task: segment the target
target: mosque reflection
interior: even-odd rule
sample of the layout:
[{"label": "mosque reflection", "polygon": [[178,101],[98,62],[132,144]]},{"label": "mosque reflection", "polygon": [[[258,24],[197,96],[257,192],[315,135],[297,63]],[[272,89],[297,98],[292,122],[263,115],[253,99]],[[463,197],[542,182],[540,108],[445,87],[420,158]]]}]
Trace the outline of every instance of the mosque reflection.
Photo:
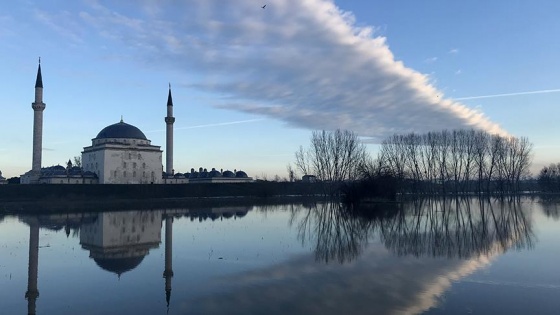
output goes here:
[{"label": "mosque reflection", "polygon": [[64,229],[68,237],[72,233],[79,236],[82,248],[90,252],[90,256],[101,269],[114,273],[119,276],[139,266],[151,249],[158,248],[161,242],[161,228],[165,222],[165,258],[163,276],[165,280],[165,300],[168,308],[171,297],[171,280],[173,276],[172,259],[172,252],[173,222],[174,218],[188,217],[192,220],[196,219],[201,221],[244,217],[253,207],[222,207],[202,209],[171,209],[111,212],[24,216],[19,219],[29,225],[30,230],[29,245],[28,282],[25,298],[28,302],[28,314],[36,314],[36,302],[39,296],[38,285],[39,245],[39,229],[44,228],[54,230]]},{"label": "mosque reflection", "polygon": [[356,209],[348,208],[338,203],[329,203],[306,205],[306,212],[293,212],[292,222],[297,222],[298,236],[302,242],[311,242],[314,246],[315,258],[328,263],[333,260],[343,263],[356,259],[374,236],[379,237],[386,248],[391,252],[399,256],[403,255],[441,257],[467,259],[484,255],[505,253],[509,248],[520,249],[533,247],[534,239],[530,217],[522,208],[518,200],[514,199],[505,200],[471,199],[427,199],[401,204],[374,204]]}]

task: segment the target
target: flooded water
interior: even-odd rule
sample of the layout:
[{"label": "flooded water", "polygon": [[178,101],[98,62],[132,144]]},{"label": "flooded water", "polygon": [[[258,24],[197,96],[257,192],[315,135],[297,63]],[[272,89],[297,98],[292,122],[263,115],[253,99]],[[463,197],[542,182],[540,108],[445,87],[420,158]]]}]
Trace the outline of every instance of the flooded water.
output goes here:
[{"label": "flooded water", "polygon": [[338,204],[326,203],[195,209],[189,208],[32,216],[7,216],[0,219],[0,313],[5,314],[498,314],[558,314],[560,307],[560,204],[536,199],[504,200],[454,199],[421,201],[371,207],[364,212],[349,212]]}]

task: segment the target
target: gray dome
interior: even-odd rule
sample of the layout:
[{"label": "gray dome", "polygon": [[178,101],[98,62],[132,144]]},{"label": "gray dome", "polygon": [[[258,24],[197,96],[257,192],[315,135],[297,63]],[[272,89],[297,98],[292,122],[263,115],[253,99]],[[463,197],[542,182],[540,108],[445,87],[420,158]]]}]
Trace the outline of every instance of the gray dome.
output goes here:
[{"label": "gray dome", "polygon": [[231,178],[235,177],[235,174],[231,171],[227,170],[225,171],[224,171],[222,175],[223,177],[227,177]]},{"label": "gray dome", "polygon": [[236,176],[238,178],[248,178],[248,175],[243,171],[237,171]]},{"label": "gray dome", "polygon": [[125,123],[122,120],[121,122],[108,126],[101,130],[95,139],[119,138],[128,138],[135,139],[148,140],[147,139],[143,132],[135,126]]}]

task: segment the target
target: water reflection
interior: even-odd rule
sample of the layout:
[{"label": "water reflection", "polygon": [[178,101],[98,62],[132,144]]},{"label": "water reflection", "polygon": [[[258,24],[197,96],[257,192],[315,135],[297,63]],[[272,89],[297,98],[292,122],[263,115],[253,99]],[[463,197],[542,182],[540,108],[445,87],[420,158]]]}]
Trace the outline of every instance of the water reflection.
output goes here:
[{"label": "water reflection", "polygon": [[555,220],[559,220],[560,218],[560,204],[559,206],[560,199],[557,197],[549,197],[541,200],[542,209],[546,216],[551,218]]},{"label": "water reflection", "polygon": [[[535,238],[529,207],[523,207],[519,200],[462,199],[436,200],[428,199],[403,204],[371,205],[364,209],[349,209],[338,203],[320,203],[262,208],[245,217],[253,207],[232,207],[197,209],[168,209],[33,216],[20,217],[29,227],[29,264],[26,295],[28,314],[35,314],[39,299],[39,228],[61,231],[79,238],[81,248],[87,251],[85,260],[115,283],[137,284],[139,293],[150,292],[158,302],[148,301],[149,310],[140,309],[140,313],[167,312],[176,314],[193,313],[268,313],[337,314],[344,313],[417,314],[434,307],[454,283],[487,266],[507,250],[533,248]],[[175,254],[179,259],[173,267],[173,225],[180,218],[201,221],[237,219],[244,218],[241,225],[232,226],[224,234],[226,246],[236,246],[237,256],[255,257],[242,251],[254,246],[280,256],[280,251],[289,248],[289,242],[301,243],[312,251],[297,249],[276,260],[267,260],[265,264],[255,259],[207,261],[193,256],[196,229],[190,230],[187,244],[180,225],[175,224],[176,234]],[[155,260],[146,259],[151,252],[157,263],[156,276],[162,281],[154,292],[147,291],[145,274],[131,272],[143,263],[145,267]],[[254,224],[273,228],[282,224],[282,229],[257,237]],[[205,236],[223,233],[216,229],[196,235],[197,241]],[[273,236],[285,244],[264,243]],[[123,303],[135,305],[140,302],[124,297]],[[100,306],[99,313],[120,312]],[[162,240],[165,244],[162,258],[157,256]],[[211,241],[206,241],[206,246],[217,246]],[[293,230],[284,229],[288,224]],[[108,282],[99,282],[106,287]]]},{"label": "water reflection", "polygon": [[300,212],[298,211],[292,212],[291,222],[297,225],[298,234],[298,238],[302,243],[311,242],[314,247],[315,258],[327,262],[334,260],[343,263],[354,259],[358,257],[367,243],[368,237],[372,231],[372,225],[373,221],[366,217],[352,215],[342,204],[333,202],[304,205],[304,211]]},{"label": "water reflection", "polygon": [[424,199],[401,205],[393,204],[384,204],[371,205],[358,209],[350,209],[339,203],[329,203],[306,205],[304,213],[293,211],[291,222],[297,226],[298,236],[302,243],[311,242],[314,247],[315,258],[327,263],[333,260],[343,263],[351,261],[357,258],[374,235],[378,235],[387,249],[398,255],[403,255],[441,257],[466,259],[479,256],[505,252],[512,247],[516,249],[532,248],[534,241],[534,235],[528,214],[523,211],[518,199],[501,200],[456,198],[458,199]]},{"label": "water reflection", "polygon": [[119,278],[122,274],[138,267],[150,250],[159,247],[161,240],[161,227],[165,221],[165,257],[163,277],[165,281],[165,298],[167,307],[169,312],[172,286],[170,281],[173,276],[172,257],[173,218],[187,217],[201,221],[244,217],[253,207],[221,207],[219,208],[191,209],[171,209],[90,213],[41,215],[37,216],[23,216],[19,219],[29,226],[30,233],[29,240],[28,283],[25,295],[28,307],[28,314],[36,314],[36,304],[39,296],[38,283],[39,257],[39,229],[44,228],[57,231],[64,229],[68,237],[73,230],[73,235],[79,235],[81,247],[90,252],[90,258],[103,270],[116,274]]},{"label": "water reflection", "polygon": [[436,257],[461,258],[466,259],[479,256],[505,252],[512,247],[516,249],[532,248],[534,236],[528,214],[523,212],[518,199],[512,199],[493,202],[489,199],[463,199],[439,200],[428,199],[414,202],[391,218],[386,219],[378,225],[381,237],[386,247],[398,255],[429,256]]}]

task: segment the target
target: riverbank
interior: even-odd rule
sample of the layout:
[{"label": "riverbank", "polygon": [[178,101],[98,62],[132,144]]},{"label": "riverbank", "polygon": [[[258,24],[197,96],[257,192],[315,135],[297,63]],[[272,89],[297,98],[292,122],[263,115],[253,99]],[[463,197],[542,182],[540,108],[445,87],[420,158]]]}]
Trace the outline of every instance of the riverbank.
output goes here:
[{"label": "riverbank", "polygon": [[192,184],[158,185],[141,184],[135,185],[75,185],[71,184],[63,185],[0,185],[0,201],[33,201],[64,198],[74,200],[95,198],[100,199],[149,199],[172,198],[203,198],[226,197],[265,197],[299,195],[315,195],[321,193],[321,185],[313,183],[293,182],[263,182],[248,183],[202,183]]}]

